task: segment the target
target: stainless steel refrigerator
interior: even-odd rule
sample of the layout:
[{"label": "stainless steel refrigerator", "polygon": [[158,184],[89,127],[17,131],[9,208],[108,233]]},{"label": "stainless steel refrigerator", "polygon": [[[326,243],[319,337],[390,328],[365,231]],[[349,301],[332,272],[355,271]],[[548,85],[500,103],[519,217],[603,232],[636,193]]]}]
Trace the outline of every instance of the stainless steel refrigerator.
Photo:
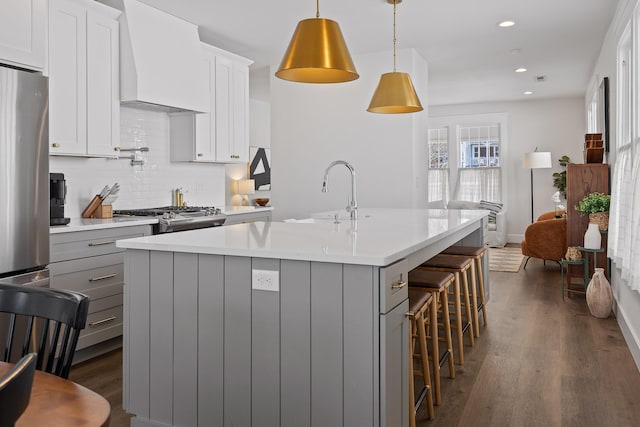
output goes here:
[{"label": "stainless steel refrigerator", "polygon": [[0,282],[40,286],[49,286],[49,274],[46,268],[49,262],[49,170],[48,147],[48,79],[40,74],[9,68],[0,64]]}]

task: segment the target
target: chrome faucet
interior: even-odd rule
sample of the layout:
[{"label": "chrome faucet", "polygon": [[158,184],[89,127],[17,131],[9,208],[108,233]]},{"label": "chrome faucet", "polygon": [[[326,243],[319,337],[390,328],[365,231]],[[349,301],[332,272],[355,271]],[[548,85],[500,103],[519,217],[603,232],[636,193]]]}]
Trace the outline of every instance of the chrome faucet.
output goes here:
[{"label": "chrome faucet", "polygon": [[343,165],[350,171],[351,175],[351,197],[348,205],[346,209],[348,213],[349,211],[351,220],[357,220],[357,212],[356,189],[356,176],[355,171],[352,165],[345,161],[341,160],[338,160],[331,162],[325,171],[322,187],[322,192],[328,192],[328,176],[329,172],[334,166],[339,165]]}]

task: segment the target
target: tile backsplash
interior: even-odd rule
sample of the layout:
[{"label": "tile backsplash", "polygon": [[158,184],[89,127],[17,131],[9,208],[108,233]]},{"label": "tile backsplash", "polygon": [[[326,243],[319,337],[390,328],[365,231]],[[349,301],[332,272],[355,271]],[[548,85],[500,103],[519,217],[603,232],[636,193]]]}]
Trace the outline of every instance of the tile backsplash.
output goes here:
[{"label": "tile backsplash", "polygon": [[105,185],[111,186],[117,181],[120,185],[119,197],[114,204],[114,209],[139,208],[165,206],[173,203],[173,191],[177,188],[182,188],[187,204],[197,206],[225,206],[225,165],[170,161],[169,116],[165,113],[121,107],[121,140],[120,144],[121,148],[149,147],[149,152],[140,154],[145,163],[141,166],[132,166],[128,158],[132,153],[122,153],[121,159],[107,159],[54,156],[50,156],[50,172],[65,173],[68,189],[65,217],[79,217],[82,211],[94,195],[100,192]]}]

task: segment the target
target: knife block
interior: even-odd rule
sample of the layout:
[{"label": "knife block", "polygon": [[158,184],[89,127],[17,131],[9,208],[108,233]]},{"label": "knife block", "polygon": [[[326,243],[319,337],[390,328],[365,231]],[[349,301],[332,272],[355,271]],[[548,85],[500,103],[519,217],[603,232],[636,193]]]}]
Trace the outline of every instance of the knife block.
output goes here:
[{"label": "knife block", "polygon": [[113,205],[100,205],[96,210],[93,215],[93,218],[98,218],[102,219],[111,218],[113,217],[112,206]]}]

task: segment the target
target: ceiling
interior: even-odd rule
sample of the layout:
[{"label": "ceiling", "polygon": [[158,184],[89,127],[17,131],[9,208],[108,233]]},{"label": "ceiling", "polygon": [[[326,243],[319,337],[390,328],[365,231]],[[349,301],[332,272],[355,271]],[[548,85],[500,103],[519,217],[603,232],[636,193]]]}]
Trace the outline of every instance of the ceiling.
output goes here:
[{"label": "ceiling", "polygon": [[[429,105],[434,105],[576,96],[583,96],[607,30],[615,11],[617,0],[407,0],[397,6],[397,31],[398,49],[415,48],[429,63]],[[316,4],[313,0],[224,0],[139,0],[145,3],[197,24],[203,41],[254,60],[253,70],[279,63],[299,20],[314,17]],[[393,34],[393,8],[384,0],[321,0],[320,16],[338,21],[352,55],[378,51],[391,50]],[[497,26],[498,22],[509,19],[517,22],[514,27],[504,29]],[[528,72],[514,73],[516,67],[526,67]],[[536,82],[536,76],[544,76],[545,82]],[[532,95],[523,95],[523,91],[533,91]]]}]

